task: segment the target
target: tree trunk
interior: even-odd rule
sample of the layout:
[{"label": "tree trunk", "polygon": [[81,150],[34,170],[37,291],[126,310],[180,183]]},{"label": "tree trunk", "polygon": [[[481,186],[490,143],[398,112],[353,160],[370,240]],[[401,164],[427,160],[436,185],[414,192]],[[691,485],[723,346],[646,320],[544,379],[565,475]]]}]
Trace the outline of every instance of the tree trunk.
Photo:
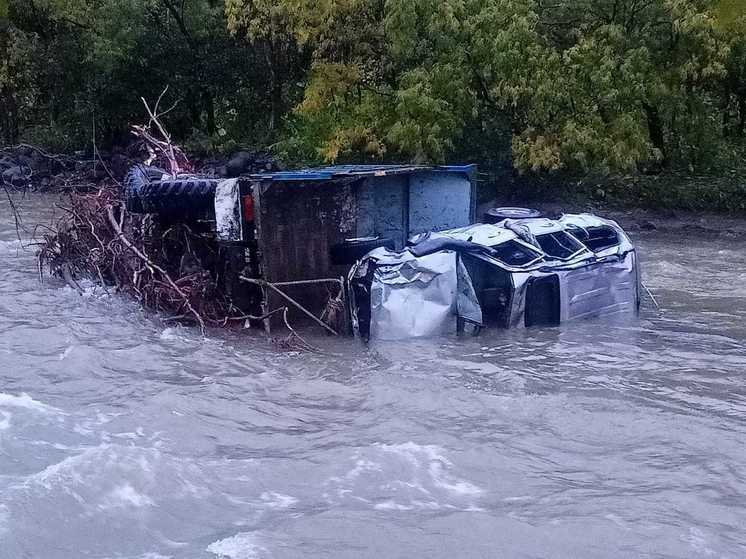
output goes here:
[{"label": "tree trunk", "polygon": [[3,142],[7,145],[15,144],[18,142],[19,132],[18,114],[17,105],[11,93],[7,90],[0,93],[0,97],[3,101],[4,109],[2,112],[3,116],[2,121],[0,121],[0,131]]},{"label": "tree trunk", "polygon": [[283,82],[281,76],[282,71],[281,60],[281,54],[274,38],[270,39],[267,51],[266,60],[268,66],[269,80],[270,116],[269,129],[274,130],[278,127],[282,112],[283,103],[282,98]]},{"label": "tree trunk", "polygon": [[727,104],[722,108],[722,124],[721,122],[722,129],[721,133],[722,133],[723,138],[728,138],[730,135],[730,119],[728,110],[729,108]]},{"label": "tree trunk", "polygon": [[643,107],[646,115],[650,140],[654,147],[660,151],[662,155],[662,165],[666,167],[668,160],[666,150],[663,126],[658,109],[659,108],[644,102]]},{"label": "tree trunk", "polygon": [[215,108],[213,96],[209,89],[205,89],[202,94],[204,107],[206,112],[206,126],[208,135],[213,136],[216,130],[215,117]]},{"label": "tree trunk", "polygon": [[185,104],[188,108],[189,120],[189,128],[199,129],[201,128],[200,117],[199,98],[197,93],[191,88],[189,88],[186,93],[185,98]]}]

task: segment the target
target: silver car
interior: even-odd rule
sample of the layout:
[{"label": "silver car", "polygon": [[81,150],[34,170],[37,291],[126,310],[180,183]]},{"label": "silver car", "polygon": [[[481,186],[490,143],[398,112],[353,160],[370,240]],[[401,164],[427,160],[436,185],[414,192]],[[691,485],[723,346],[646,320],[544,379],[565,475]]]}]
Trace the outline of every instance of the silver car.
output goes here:
[{"label": "silver car", "polygon": [[558,218],[507,219],[495,224],[479,224],[421,235],[411,239],[405,250],[396,252],[381,248],[372,251],[350,270],[352,328],[363,338],[395,339],[436,335],[456,331],[478,331],[485,326],[505,328],[558,325],[563,322],[611,314],[638,312],[640,299],[639,263],[634,246],[618,223],[590,214],[568,214]]}]

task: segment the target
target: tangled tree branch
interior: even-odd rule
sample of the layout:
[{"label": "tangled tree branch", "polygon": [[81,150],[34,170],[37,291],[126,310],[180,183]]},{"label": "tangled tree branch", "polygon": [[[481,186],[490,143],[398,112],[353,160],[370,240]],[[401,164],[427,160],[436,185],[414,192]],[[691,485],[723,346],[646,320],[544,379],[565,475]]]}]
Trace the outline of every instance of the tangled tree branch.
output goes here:
[{"label": "tangled tree branch", "polygon": [[[40,276],[45,268],[63,279],[72,288],[82,292],[78,279],[89,278],[133,296],[145,307],[163,312],[170,317],[165,320],[186,321],[198,324],[203,332],[209,326],[228,326],[247,321],[260,322],[275,314],[281,314],[290,334],[284,340],[273,340],[281,347],[317,351],[290,326],[287,319],[288,307],[281,307],[262,316],[251,315],[253,291],[247,298],[244,292],[236,297],[225,265],[225,249],[219,243],[213,227],[206,220],[174,221],[153,215],[128,213],[125,208],[123,186],[112,179],[95,192],[71,192],[68,207],[59,206],[63,213],[55,229],[44,234],[38,256]],[[150,119],[147,125],[133,127],[134,132],[142,139],[152,159],[157,159],[174,174],[182,173],[191,167],[182,150],[172,144],[168,133],[159,119],[165,112],[157,112],[165,90],[152,108],[143,100]],[[97,151],[94,132],[93,143],[95,156]],[[240,308],[236,301],[241,301],[247,308]]]},{"label": "tangled tree branch", "polygon": [[141,139],[149,157],[145,164],[151,165],[156,161],[164,161],[174,176],[192,170],[188,159],[182,150],[173,144],[170,136],[161,122],[160,118],[174,108],[176,104],[165,111],[158,113],[159,104],[168,89],[168,85],[160,95],[152,109],[144,98],[140,97],[149,117],[149,122],[145,125],[136,125],[132,127],[133,134]]},{"label": "tangled tree branch", "polygon": [[[188,297],[173,280],[166,270],[152,261],[149,257],[130,242],[125,236],[120,225],[115,218],[113,206],[109,205],[106,209],[109,222],[114,230],[119,240],[146,264],[149,270],[159,272],[166,281],[183,300],[186,307],[199,324],[204,334],[205,322],[197,310],[192,305]],[[120,209],[123,215],[125,210]]]}]

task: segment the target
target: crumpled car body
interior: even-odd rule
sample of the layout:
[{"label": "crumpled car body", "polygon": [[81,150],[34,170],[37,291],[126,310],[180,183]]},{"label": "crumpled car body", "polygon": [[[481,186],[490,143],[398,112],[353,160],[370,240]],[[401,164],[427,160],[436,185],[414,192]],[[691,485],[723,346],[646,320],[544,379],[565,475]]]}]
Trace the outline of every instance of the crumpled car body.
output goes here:
[{"label": "crumpled car body", "polygon": [[428,336],[467,331],[478,332],[485,327],[508,328],[557,325],[564,322],[606,315],[638,312],[640,300],[640,269],[635,247],[618,223],[590,214],[568,214],[556,219],[536,218],[520,220],[506,220],[496,224],[479,224],[421,235],[412,239],[403,251],[396,252],[381,248],[369,252],[350,272],[351,311],[354,333],[365,339],[397,339]]}]

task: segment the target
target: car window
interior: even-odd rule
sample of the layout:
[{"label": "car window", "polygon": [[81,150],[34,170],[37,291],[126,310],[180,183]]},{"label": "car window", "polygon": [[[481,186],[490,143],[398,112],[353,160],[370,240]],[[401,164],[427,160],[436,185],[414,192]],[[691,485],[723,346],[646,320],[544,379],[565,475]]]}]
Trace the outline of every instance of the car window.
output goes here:
[{"label": "car window", "polygon": [[492,247],[494,258],[509,266],[518,267],[526,265],[538,259],[541,255],[533,250],[513,240],[511,240],[496,246]]},{"label": "car window", "polygon": [[583,246],[576,238],[564,231],[558,231],[551,233],[544,234],[536,237],[538,243],[544,253],[548,256],[561,259],[565,259],[570,257],[584,248]]},{"label": "car window", "polygon": [[582,229],[578,229],[577,234],[575,230],[572,230],[572,234],[576,237],[587,247],[592,251],[597,252],[619,245],[620,241],[618,233],[615,229],[609,226],[599,226]]}]

